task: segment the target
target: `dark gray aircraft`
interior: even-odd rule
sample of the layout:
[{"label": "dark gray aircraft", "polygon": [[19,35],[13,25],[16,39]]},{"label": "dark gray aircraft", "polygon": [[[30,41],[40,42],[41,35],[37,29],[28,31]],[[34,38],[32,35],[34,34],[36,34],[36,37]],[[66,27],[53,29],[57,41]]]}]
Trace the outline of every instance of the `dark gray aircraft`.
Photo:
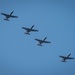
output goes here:
[{"label": "dark gray aircraft", "polygon": [[38,39],[34,39],[40,43],[37,44],[38,46],[42,46],[43,43],[52,43],[48,41],[44,41],[48,38],[46,37],[42,40]]},{"label": "dark gray aircraft", "polygon": [[75,59],[72,57],[70,57],[71,53],[66,56],[58,56],[64,59],[60,62],[66,62],[67,59]]},{"label": "dark gray aircraft", "polygon": [[22,27],[22,29],[25,29],[27,31],[24,33],[30,35],[31,30],[32,31],[36,32],[34,31],[38,32],[38,30],[34,29],[33,30],[34,25],[32,26],[31,27],[31,28]]},{"label": "dark gray aircraft", "polygon": [[13,10],[10,14],[0,13],[5,16],[5,19],[3,20],[9,21],[9,18],[18,18],[18,16],[16,16],[12,15],[14,11]]}]

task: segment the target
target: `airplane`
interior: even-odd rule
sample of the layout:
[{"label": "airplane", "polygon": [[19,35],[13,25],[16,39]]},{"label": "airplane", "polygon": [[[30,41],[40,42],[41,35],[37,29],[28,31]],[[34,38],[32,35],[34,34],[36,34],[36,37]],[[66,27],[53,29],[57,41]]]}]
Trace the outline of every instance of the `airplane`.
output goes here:
[{"label": "airplane", "polygon": [[66,62],[67,59],[75,59],[72,57],[70,57],[71,53],[66,56],[58,56],[64,59],[60,62]]},{"label": "airplane", "polygon": [[36,44],[39,46],[44,46],[41,44],[46,43],[52,43],[48,41],[44,41],[48,38],[46,37],[42,40],[38,39],[34,39],[40,43]]},{"label": "airplane", "polygon": [[27,31],[24,33],[30,35],[31,30],[32,31],[36,32],[34,31],[38,32],[38,30],[32,28],[35,26],[33,25],[32,24],[31,28],[22,27],[22,29],[25,29]]},{"label": "airplane", "polygon": [[3,20],[9,21],[9,18],[18,18],[18,16],[16,16],[12,15],[14,11],[13,11],[9,14],[2,13],[0,14],[5,16],[5,19]]}]

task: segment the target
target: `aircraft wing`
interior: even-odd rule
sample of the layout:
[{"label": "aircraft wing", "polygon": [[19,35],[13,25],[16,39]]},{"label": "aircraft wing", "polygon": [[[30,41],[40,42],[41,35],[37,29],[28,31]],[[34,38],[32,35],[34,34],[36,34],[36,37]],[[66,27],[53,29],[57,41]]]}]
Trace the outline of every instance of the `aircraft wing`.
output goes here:
[{"label": "aircraft wing", "polygon": [[52,42],[46,41],[42,41],[45,43],[50,43]]},{"label": "aircraft wing", "polygon": [[37,41],[42,41],[39,39],[34,39]]},{"label": "aircraft wing", "polygon": [[71,57],[70,57],[67,59],[75,59]]},{"label": "aircraft wing", "polygon": [[60,56],[58,57],[65,58],[64,56]]},{"label": "aircraft wing", "polygon": [[22,29],[28,30],[28,28],[22,27]]},{"label": "aircraft wing", "polygon": [[39,31],[34,29],[33,29],[30,31]]},{"label": "aircraft wing", "polygon": [[10,16],[8,14],[2,13],[1,14],[5,16]]},{"label": "aircraft wing", "polygon": [[12,18],[18,18],[18,16],[11,15]]}]

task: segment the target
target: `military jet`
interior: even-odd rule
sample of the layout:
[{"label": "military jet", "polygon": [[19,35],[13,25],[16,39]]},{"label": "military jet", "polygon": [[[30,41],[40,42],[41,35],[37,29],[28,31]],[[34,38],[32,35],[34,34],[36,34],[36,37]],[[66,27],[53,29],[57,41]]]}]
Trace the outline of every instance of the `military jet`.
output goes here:
[{"label": "military jet", "polygon": [[38,39],[34,39],[40,43],[36,44],[39,46],[44,46],[41,44],[46,43],[52,43],[48,41],[44,41],[48,38],[46,37],[42,40]]},{"label": "military jet", "polygon": [[66,62],[67,59],[75,59],[72,57],[70,57],[71,53],[66,56],[58,56],[64,59],[60,62]]},{"label": "military jet", "polygon": [[9,14],[2,13],[0,14],[5,16],[5,19],[3,20],[9,21],[9,18],[18,18],[18,16],[16,16],[12,15],[14,11],[13,11]]},{"label": "military jet", "polygon": [[32,26],[30,27],[32,28],[29,28],[23,27],[21,28],[26,30],[25,34],[31,35],[30,34],[31,31],[38,32],[38,30],[34,29],[33,30],[34,25]]}]

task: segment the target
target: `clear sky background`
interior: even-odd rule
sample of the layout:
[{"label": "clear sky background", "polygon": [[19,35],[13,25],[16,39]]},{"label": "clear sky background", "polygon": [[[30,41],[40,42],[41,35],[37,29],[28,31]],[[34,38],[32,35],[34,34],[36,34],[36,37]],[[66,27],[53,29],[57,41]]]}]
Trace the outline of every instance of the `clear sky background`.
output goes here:
[{"label": "clear sky background", "polygon": [[[75,75],[75,60],[67,60],[66,64],[60,61],[63,59],[59,58],[59,55],[63,55],[65,56],[69,54],[70,53],[72,54],[71,57],[75,57],[75,0],[0,0],[0,13],[4,12],[5,13],[9,14],[12,11],[14,11],[13,15],[18,16],[18,17],[19,18],[15,19],[10,18],[10,21],[6,21],[2,19],[4,19],[4,16],[0,15],[0,75]],[[39,32],[31,32],[31,35],[27,35],[23,33],[26,32],[22,29],[23,25],[25,27],[31,27],[34,23],[35,27],[34,28],[39,30]],[[49,37],[45,40],[50,41],[51,41],[51,44],[43,44],[43,46],[42,47],[38,46],[37,45],[38,42],[34,40],[35,38],[42,39],[45,37],[45,36]]]}]

